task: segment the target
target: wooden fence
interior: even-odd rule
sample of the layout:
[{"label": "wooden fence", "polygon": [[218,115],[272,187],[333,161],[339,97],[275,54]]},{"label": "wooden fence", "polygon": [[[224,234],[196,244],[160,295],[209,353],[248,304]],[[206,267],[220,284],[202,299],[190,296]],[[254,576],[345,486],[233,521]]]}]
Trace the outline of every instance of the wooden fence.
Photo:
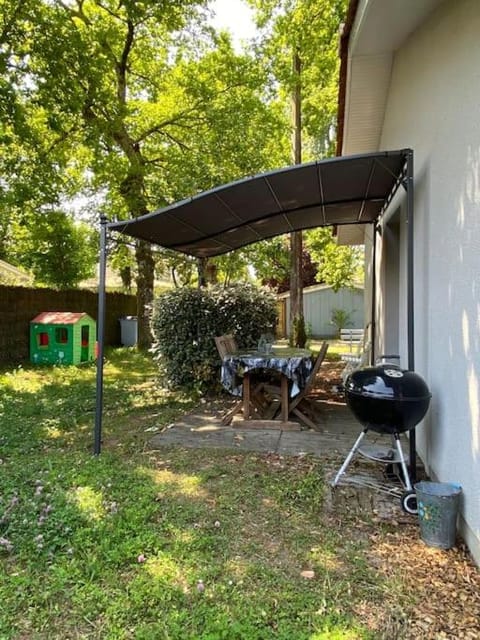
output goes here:
[{"label": "wooden fence", "polygon": [[[7,362],[14,362],[26,360],[29,356],[29,328],[30,322],[35,316],[44,311],[67,311],[86,312],[97,321],[97,308],[98,302],[97,293],[87,290],[80,290],[76,289],[61,291],[49,289],[39,289],[14,286],[0,286],[0,361]],[[120,345],[120,329],[119,318],[123,316],[136,315],[136,300],[135,296],[118,293],[107,293],[105,332],[105,345]]]}]

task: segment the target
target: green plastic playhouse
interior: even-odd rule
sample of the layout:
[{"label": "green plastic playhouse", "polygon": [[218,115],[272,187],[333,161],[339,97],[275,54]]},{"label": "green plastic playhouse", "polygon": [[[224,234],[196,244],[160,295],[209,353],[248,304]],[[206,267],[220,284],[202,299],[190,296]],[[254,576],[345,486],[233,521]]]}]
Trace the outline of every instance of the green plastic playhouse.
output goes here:
[{"label": "green plastic playhouse", "polygon": [[31,362],[39,364],[77,364],[95,360],[96,328],[96,322],[86,313],[64,312],[51,311],[41,313],[30,322],[30,356]]}]

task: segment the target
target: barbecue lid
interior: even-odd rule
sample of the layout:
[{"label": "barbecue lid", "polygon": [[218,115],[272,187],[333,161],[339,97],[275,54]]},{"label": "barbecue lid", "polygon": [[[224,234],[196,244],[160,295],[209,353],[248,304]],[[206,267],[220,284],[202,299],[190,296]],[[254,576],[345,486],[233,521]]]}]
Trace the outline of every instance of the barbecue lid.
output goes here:
[{"label": "barbecue lid", "polygon": [[401,369],[397,364],[383,364],[377,366],[360,369],[355,371],[348,377],[345,385],[346,393],[372,398],[401,401],[416,401],[432,397],[424,380],[414,372]]}]

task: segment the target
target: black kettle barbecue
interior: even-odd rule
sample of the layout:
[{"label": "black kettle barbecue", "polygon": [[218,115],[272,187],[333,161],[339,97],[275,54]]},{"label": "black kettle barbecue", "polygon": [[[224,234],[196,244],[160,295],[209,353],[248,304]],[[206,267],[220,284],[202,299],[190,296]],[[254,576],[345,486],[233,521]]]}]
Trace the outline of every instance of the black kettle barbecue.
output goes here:
[{"label": "black kettle barbecue", "polygon": [[362,440],[369,430],[393,436],[406,490],[401,499],[402,508],[409,513],[417,513],[415,492],[413,490],[400,440],[400,434],[414,428],[423,418],[428,410],[431,394],[424,380],[416,372],[404,370],[395,364],[387,363],[360,369],[351,373],[345,383],[346,402],[355,417],[364,427],[332,483],[335,487],[350,463]]}]

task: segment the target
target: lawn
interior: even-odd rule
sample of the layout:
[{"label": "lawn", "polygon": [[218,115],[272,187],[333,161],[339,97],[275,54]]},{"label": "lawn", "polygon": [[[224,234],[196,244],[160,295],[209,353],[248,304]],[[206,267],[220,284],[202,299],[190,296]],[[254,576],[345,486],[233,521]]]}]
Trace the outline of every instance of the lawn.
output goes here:
[{"label": "lawn", "polygon": [[[447,553],[423,549],[413,526],[381,521],[372,514],[331,508],[322,463],[307,456],[291,458],[226,451],[173,448],[151,451],[148,446],[149,437],[195,405],[196,398],[162,389],[150,359],[129,349],[108,352],[105,370],[105,408],[103,453],[98,458],[91,455],[95,397],[95,367],[14,368],[0,372],[0,602],[0,639],[24,639],[253,640],[292,640],[467,637],[476,624],[478,575],[461,547]],[[446,575],[446,564],[455,599],[467,597],[473,622],[448,622],[452,590],[430,584]],[[441,635],[452,624],[467,635]]]}]

